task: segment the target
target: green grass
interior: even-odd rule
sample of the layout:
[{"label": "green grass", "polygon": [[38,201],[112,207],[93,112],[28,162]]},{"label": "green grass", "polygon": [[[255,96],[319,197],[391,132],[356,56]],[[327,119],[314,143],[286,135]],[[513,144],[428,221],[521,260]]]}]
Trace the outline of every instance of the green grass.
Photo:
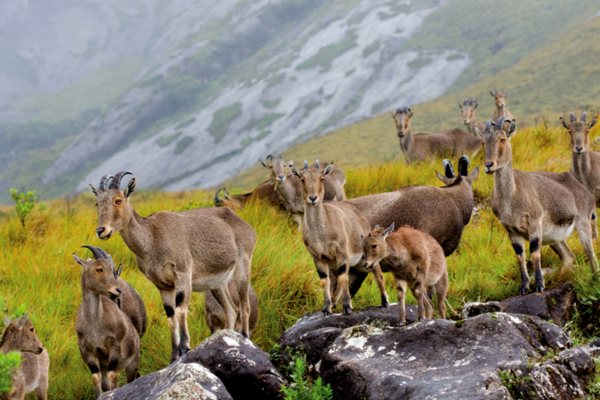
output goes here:
[{"label": "green grass", "polygon": [[[149,320],[149,329],[142,341],[141,373],[146,374],[168,366],[170,356],[170,335],[158,291],[137,269],[134,257],[118,234],[104,243],[95,237],[97,215],[92,194],[85,194],[75,198],[47,203],[48,210],[35,212],[24,231],[12,207],[0,207],[0,257],[2,290],[0,294],[11,308],[25,303],[41,339],[50,352],[50,399],[91,399],[93,395],[90,375],[79,354],[74,329],[76,311],[81,299],[79,279],[82,270],[73,260],[71,254],[88,255],[80,246],[86,244],[102,247],[112,255],[116,262],[124,265],[123,277],[139,291],[146,304]],[[320,309],[322,302],[318,279],[312,260],[305,248],[296,224],[282,213],[259,203],[251,203],[238,214],[253,226],[259,236],[252,264],[252,282],[260,301],[260,317],[253,341],[266,350],[270,349],[281,334],[278,308],[282,309],[285,327],[289,327],[306,312]],[[517,293],[519,272],[508,238],[487,204],[493,185],[493,178],[482,174],[474,181],[474,191],[480,210],[463,232],[462,242],[457,251],[448,258],[450,284],[449,301],[454,309],[459,309],[464,301],[502,300]],[[394,190],[409,184],[425,184],[441,186],[433,171],[442,169],[441,160],[408,166],[400,159],[346,170],[346,194],[351,198],[372,193]],[[570,153],[564,132],[560,129],[522,129],[512,141],[515,168],[528,170],[566,171],[570,164]],[[546,279],[547,287],[567,281],[575,282],[577,292],[593,303],[584,310],[585,303],[579,304],[580,311],[588,320],[598,314],[600,285],[593,280],[579,241],[575,234],[568,242],[577,257],[577,267],[567,271],[559,271]],[[180,210],[198,206],[209,206],[212,202],[212,193],[197,191],[172,193],[135,192],[131,199],[133,206],[140,215],[145,216],[160,210]],[[191,301],[189,320],[192,345],[197,345],[210,334],[203,317],[203,295],[194,293]],[[353,301],[356,310],[379,303],[379,292],[370,276]],[[560,260],[544,246],[542,258],[543,267],[557,266]],[[392,301],[398,300],[391,277],[386,276],[388,292]],[[472,158],[473,167],[483,165],[482,155]],[[407,301],[415,303],[409,294]]]}]

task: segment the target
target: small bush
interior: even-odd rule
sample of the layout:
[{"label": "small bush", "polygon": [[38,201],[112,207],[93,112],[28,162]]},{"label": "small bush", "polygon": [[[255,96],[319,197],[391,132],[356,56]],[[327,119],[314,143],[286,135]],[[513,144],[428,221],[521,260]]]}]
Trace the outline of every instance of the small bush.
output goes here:
[{"label": "small bush", "polygon": [[[38,205],[37,202],[38,197],[36,196],[35,191],[29,191],[25,193],[20,192],[16,189],[11,189],[11,199],[15,202],[15,206],[18,217],[24,229],[27,220],[29,219],[35,208]],[[45,205],[41,204],[39,206],[40,211],[46,209]]]},{"label": "small bush", "polygon": [[292,370],[291,377],[293,381],[292,385],[289,388],[283,387],[282,391],[285,396],[285,400],[332,400],[332,390],[329,384],[324,385],[320,376],[316,381],[312,382],[306,377],[306,361],[305,356],[297,353],[294,356],[292,363]]}]

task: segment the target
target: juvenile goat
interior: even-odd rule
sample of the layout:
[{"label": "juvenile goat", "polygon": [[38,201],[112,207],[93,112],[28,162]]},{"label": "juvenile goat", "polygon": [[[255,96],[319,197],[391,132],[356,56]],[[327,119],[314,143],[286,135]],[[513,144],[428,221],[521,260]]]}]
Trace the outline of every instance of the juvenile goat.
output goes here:
[{"label": "juvenile goat", "polygon": [[[589,134],[590,130],[597,122],[597,117],[595,117],[587,124],[587,112],[583,113],[578,123],[575,114],[570,112],[570,124],[565,121],[562,117],[560,119],[563,126],[568,130],[570,137],[570,145],[572,152],[572,163],[570,171],[581,184],[594,196],[597,207],[600,207],[600,153],[590,151],[590,141]],[[594,231],[594,237],[598,237],[597,228]]]},{"label": "juvenile goat", "polygon": [[[98,209],[98,221],[97,236],[104,241],[119,231],[127,247],[136,255],[138,268],[159,290],[170,327],[172,343],[171,362],[190,349],[190,340],[187,324],[187,314],[192,292],[203,292],[210,291],[225,311],[226,319],[225,329],[235,329],[236,318],[240,318],[241,333],[249,338],[249,324],[250,308],[248,295],[250,282],[251,261],[257,237],[252,227],[228,208],[202,208],[179,212],[157,212],[145,218],[141,217],[134,211],[129,199],[135,188],[135,178],[131,179],[123,192],[119,187],[122,176],[131,173],[123,171],[116,174],[108,188],[106,183],[112,176],[106,175],[102,178],[98,189],[89,184],[97,199]],[[233,278],[236,282],[240,304],[238,314],[226,287]]]},{"label": "juvenile goat", "polygon": [[[370,229],[369,223],[354,206],[347,202],[332,202],[324,203],[324,181],[326,176],[332,172],[333,165],[328,165],[325,169],[320,170],[318,160],[314,168],[309,168],[306,160],[304,169],[300,171],[291,166],[292,173],[299,178],[302,184],[302,197],[305,202],[305,207],[302,230],[302,235],[305,246],[313,258],[321,282],[321,286],[324,296],[324,305],[321,311],[326,316],[331,314],[332,305],[336,304],[341,295],[344,315],[352,312],[351,298],[348,285],[349,269],[356,269],[363,273],[367,273],[362,264],[362,250],[360,236],[366,234]],[[377,265],[373,270],[380,293],[383,307],[388,307],[389,301],[385,288],[384,279],[380,269]],[[337,287],[334,294],[334,302],[332,303],[330,288],[330,274],[334,274],[337,278]]]},{"label": "juvenile goat", "polygon": [[[286,167],[292,167],[293,161],[286,164],[281,154],[276,158],[272,155],[267,156],[268,164],[264,160],[259,160],[259,163],[270,171],[270,175],[271,181],[283,204],[286,209],[301,226],[302,223],[302,215],[304,212],[304,200],[302,196],[302,183],[295,175],[286,173]],[[325,177],[324,184],[325,193],[324,198],[325,201],[337,201],[346,200],[344,188],[346,181],[344,173],[338,168],[334,166],[332,172]],[[328,163],[321,163],[319,168],[324,169],[331,165]]]},{"label": "juvenile goat", "polygon": [[414,113],[409,107],[397,108],[396,113],[391,113],[397,129],[397,134],[400,139],[400,146],[408,164],[418,161],[425,161],[439,154],[449,154],[453,156],[461,155],[466,153],[474,155],[480,150],[483,144],[481,138],[477,138],[465,131],[460,129],[455,129],[434,134],[412,134],[411,119]]},{"label": "juvenile goat", "polygon": [[467,126],[469,133],[477,137],[478,137],[476,132],[475,127],[479,128],[481,130],[485,130],[485,123],[475,120],[475,111],[478,106],[477,100],[473,98],[471,99],[465,99],[462,105],[459,103],[458,105],[461,110],[462,114],[463,124]]},{"label": "juvenile goat", "polygon": [[405,299],[407,284],[418,301],[418,320],[433,318],[433,307],[427,295],[428,290],[434,289],[437,296],[437,302],[440,318],[445,319],[446,307],[444,303],[448,289],[448,280],[446,260],[442,248],[433,237],[424,232],[405,226],[394,232],[394,223],[385,230],[376,226],[362,242],[364,266],[367,272],[378,265],[384,270],[390,271],[394,276],[397,289],[399,304],[399,325],[406,325]]},{"label": "juvenile goat", "polygon": [[[242,195],[230,195],[226,188],[221,188],[216,191],[214,199],[214,203],[216,207],[227,207],[236,210],[242,208],[251,201],[258,199],[267,203],[272,206],[280,206],[281,202],[279,194],[273,188],[271,181],[266,181],[257,186],[253,191]],[[224,197],[219,196],[222,190]]]},{"label": "juvenile goat", "polygon": [[[407,186],[396,191],[369,195],[349,200],[345,202],[355,205],[371,226],[389,226],[393,223],[397,226],[409,226],[427,233],[433,237],[441,246],[446,257],[452,254],[459,245],[464,228],[469,223],[475,203],[472,188],[473,181],[478,175],[479,169],[475,168],[470,174],[468,170],[470,164],[467,156],[461,156],[458,165],[459,176],[454,176],[454,172],[449,161],[444,159],[445,176],[437,174],[447,185],[441,188],[421,185]],[[356,294],[367,274],[352,270],[350,278],[351,282],[350,289],[352,295]]]},{"label": "juvenile goat", "polygon": [[506,98],[510,90],[502,91],[495,90],[494,92],[490,90],[491,97],[494,97],[495,107],[496,107],[493,113],[492,118],[493,121],[497,121],[499,118],[504,117],[510,120],[514,120],[514,117],[506,107]]},{"label": "juvenile goat", "polygon": [[11,352],[17,352],[21,353],[21,364],[15,372],[12,378],[12,391],[3,396],[0,396],[1,399],[23,400],[27,394],[35,391],[36,398],[39,400],[47,400],[49,359],[47,352],[35,333],[35,329],[32,323],[29,319],[28,313],[20,318],[10,321],[6,321],[7,325],[0,340],[0,350],[3,354],[7,354]]},{"label": "juvenile goat", "polygon": [[[85,260],[73,253],[74,260],[84,268],[81,279],[82,302],[78,309],[76,319],[76,330],[79,349],[83,360],[88,366],[90,370],[96,399],[104,392],[118,388],[119,371],[125,369],[128,384],[136,379],[140,360],[140,336],[129,317],[121,310],[115,300],[121,299],[122,291],[118,285],[119,276],[122,269],[115,270],[114,264],[110,258],[89,259]],[[84,246],[91,250],[92,246]]]},{"label": "juvenile goat", "polygon": [[527,294],[530,284],[524,251],[524,240],[530,241],[530,257],[535,269],[535,290],[540,293],[544,288],[544,281],[541,269],[540,255],[541,245],[550,245],[553,250],[561,259],[564,267],[571,267],[575,257],[565,241],[575,229],[586,252],[591,270],[596,273],[598,266],[592,242],[592,224],[596,224],[595,200],[585,187],[575,179],[571,173],[535,172],[525,172],[513,170],[512,159],[511,137],[516,128],[516,121],[501,116],[495,123],[491,120],[487,122],[484,136],[485,140],[485,174],[494,174],[494,187],[490,203],[494,213],[505,228],[515,251],[521,272],[520,294]]}]

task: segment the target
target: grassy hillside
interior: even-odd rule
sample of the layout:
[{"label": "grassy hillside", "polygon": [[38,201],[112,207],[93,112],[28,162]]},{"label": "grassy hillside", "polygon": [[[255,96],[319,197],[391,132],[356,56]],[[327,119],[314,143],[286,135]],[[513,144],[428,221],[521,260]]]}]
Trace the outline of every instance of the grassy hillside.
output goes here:
[{"label": "grassy hillside", "polygon": [[[487,121],[494,111],[494,102],[488,91],[494,87],[510,89],[506,105],[516,118],[520,126],[529,125],[545,121],[552,126],[558,126],[558,117],[572,111],[580,112],[586,110],[591,114],[599,113],[600,107],[600,52],[600,18],[596,18],[578,26],[546,47],[537,51],[505,70],[471,85],[455,93],[448,94],[434,101],[412,106],[415,116],[412,120],[413,131],[432,133],[463,126],[462,119],[457,103],[466,98],[478,98],[477,120]],[[341,166],[356,166],[402,157],[392,118],[386,113],[299,144],[283,152],[284,157],[298,162],[310,156],[326,160],[334,160]],[[263,168],[257,165],[231,179],[226,185],[237,187],[251,188],[268,177]]]},{"label": "grassy hillside", "polygon": [[[92,399],[93,395],[90,375],[79,354],[74,329],[76,311],[81,299],[80,284],[81,269],[72,259],[73,252],[85,257],[90,254],[79,246],[86,244],[101,246],[111,254],[116,262],[124,265],[123,277],[139,291],[146,304],[149,320],[149,329],[142,341],[141,374],[147,374],[168,365],[170,354],[170,336],[158,291],[136,268],[135,259],[118,234],[105,243],[95,237],[96,211],[92,194],[84,194],[74,199],[49,202],[47,211],[37,211],[24,229],[9,206],[0,209],[0,259],[2,288],[0,292],[11,308],[24,304],[28,309],[41,339],[49,350],[51,359],[50,399]],[[262,348],[269,350],[281,333],[278,309],[282,309],[286,328],[305,312],[320,309],[322,302],[317,273],[295,224],[282,213],[256,202],[240,211],[239,215],[252,225],[259,235],[252,265],[252,283],[260,300],[260,319],[254,339]],[[474,181],[474,191],[480,209],[465,230],[460,247],[448,260],[450,282],[449,301],[454,309],[459,309],[465,300],[501,300],[517,293],[519,272],[508,238],[486,203],[493,186],[493,178],[482,174]],[[409,184],[442,185],[434,176],[434,169],[441,170],[441,160],[407,167],[400,159],[387,162],[346,169],[347,182],[346,191],[350,198],[368,194],[394,190]],[[512,142],[515,168],[526,170],[564,171],[569,168],[571,155],[562,130],[541,128],[520,130]],[[578,301],[581,324],[596,323],[600,303],[591,297],[600,298],[600,284],[593,280],[579,241],[574,234],[568,243],[578,257],[576,267],[566,271],[559,270],[547,277],[547,287],[567,281],[574,281],[579,295],[588,298]],[[159,210],[177,210],[210,205],[212,193],[202,192],[165,193],[161,192],[135,192],[130,201],[142,217]],[[203,295],[195,294],[192,298],[189,319],[192,345],[196,345],[210,334],[203,319]],[[373,279],[369,278],[353,302],[356,309],[379,303],[379,295]],[[559,266],[558,258],[545,247],[542,254],[544,268]],[[396,297],[392,278],[387,277],[388,292],[394,302]],[[478,155],[472,161],[473,167],[483,164],[482,156]]]}]

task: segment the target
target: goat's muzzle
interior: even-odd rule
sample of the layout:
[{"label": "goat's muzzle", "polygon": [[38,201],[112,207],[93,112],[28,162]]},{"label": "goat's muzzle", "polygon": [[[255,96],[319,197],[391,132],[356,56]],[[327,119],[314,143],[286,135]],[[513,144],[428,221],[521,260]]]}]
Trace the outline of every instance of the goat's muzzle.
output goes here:
[{"label": "goat's muzzle", "polygon": [[467,119],[464,119],[463,122],[464,125],[468,125],[468,123],[469,123]]},{"label": "goat's muzzle", "polygon": [[405,135],[403,131],[398,131],[397,133],[398,137],[403,138]]},{"label": "goat's muzzle", "polygon": [[117,288],[116,287],[116,292],[118,293],[113,293],[112,291],[108,292],[110,293],[110,298],[113,300],[119,299],[121,297],[122,293],[121,289]]},{"label": "goat's muzzle", "polygon": [[318,201],[318,196],[315,196],[313,195],[308,197],[310,204],[315,205],[317,205],[318,204],[317,199]]},{"label": "goat's muzzle", "polygon": [[43,345],[42,347],[38,347],[37,355],[38,353],[38,355],[42,353],[44,350]]},{"label": "goat's muzzle", "polygon": [[369,263],[365,261],[364,263],[363,261],[363,268],[367,271],[369,271],[373,269],[374,265],[375,264],[370,264],[369,266]]},{"label": "goat's muzzle", "polygon": [[102,240],[107,240],[111,237],[112,233],[112,230],[105,235],[103,237],[102,234],[107,230],[103,227],[99,227],[96,229],[97,237]]},{"label": "goat's muzzle", "polygon": [[583,150],[583,147],[579,146],[577,146],[576,149],[578,155],[581,155]]},{"label": "goat's muzzle", "polygon": [[284,175],[280,175],[279,177],[278,175],[277,182],[280,183],[284,183],[285,181],[285,177]]},{"label": "goat's muzzle", "polygon": [[486,162],[485,165],[485,173],[489,175],[490,174],[492,174],[496,171],[492,168],[494,167],[494,163],[492,162]]}]

